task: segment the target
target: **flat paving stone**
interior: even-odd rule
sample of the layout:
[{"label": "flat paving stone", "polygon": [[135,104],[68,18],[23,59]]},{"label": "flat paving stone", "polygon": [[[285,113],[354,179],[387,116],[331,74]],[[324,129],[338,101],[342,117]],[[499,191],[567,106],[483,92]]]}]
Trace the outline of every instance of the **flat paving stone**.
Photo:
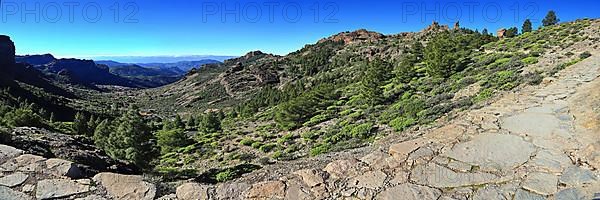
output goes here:
[{"label": "flat paving stone", "polygon": [[518,134],[526,134],[533,137],[539,137],[550,136],[554,130],[559,129],[561,121],[556,117],[554,115],[541,113],[522,113],[503,119],[501,125],[502,128],[508,130],[513,133]]},{"label": "flat paving stone", "polygon": [[442,192],[440,190],[433,188],[407,183],[405,184],[401,184],[397,186],[386,189],[375,197],[376,200],[395,200],[399,199],[408,200],[434,200],[440,197]]},{"label": "flat paving stone", "polygon": [[451,170],[447,168],[433,163],[430,163],[425,165],[420,165],[414,168],[410,177],[411,180],[420,185],[426,185],[438,188],[452,188],[476,185],[480,185],[488,183],[492,183],[500,180],[500,178],[493,174],[485,173],[481,172],[471,173],[458,173]]},{"label": "flat paving stone", "polygon": [[545,173],[534,172],[529,174],[523,183],[523,188],[530,191],[534,192],[538,194],[546,195],[550,195],[556,193],[557,191],[558,178],[556,175]]},{"label": "flat paving stone", "polygon": [[473,200],[506,200],[510,199],[510,197],[506,197],[505,195],[498,187],[494,186],[490,186],[486,187],[477,191],[473,196]]},{"label": "flat paving stone", "polygon": [[11,174],[4,177],[0,178],[0,185],[6,186],[9,187],[14,187],[20,185],[26,181],[29,176],[25,174],[18,172],[17,173]]},{"label": "flat paving stone", "polygon": [[542,196],[522,189],[520,189],[515,193],[514,200],[544,200],[547,199]]},{"label": "flat paving stone", "polygon": [[372,189],[377,189],[383,186],[385,180],[387,176],[386,174],[380,171],[369,171],[359,176],[352,178],[349,182],[349,187],[365,188]]},{"label": "flat paving stone", "polygon": [[593,182],[597,181],[597,177],[590,170],[582,168],[575,166],[571,166],[565,170],[559,179],[560,183],[564,184],[568,186],[575,186],[583,184],[593,183]]},{"label": "flat paving stone", "polygon": [[531,161],[531,165],[537,169],[542,171],[554,173],[561,173],[563,170],[572,165],[572,161],[564,153],[547,150],[540,150],[536,155]]},{"label": "flat paving stone", "polygon": [[77,182],[72,180],[62,179],[50,179],[46,180],[39,181],[37,186],[36,193],[36,199],[53,199],[71,196],[72,195],[84,193],[90,191],[90,187],[87,185],[83,185]]},{"label": "flat paving stone", "polygon": [[534,146],[530,143],[526,142],[519,136],[503,134],[481,134],[476,136],[470,141],[458,144],[448,152],[445,155],[445,156],[480,167],[484,169],[509,170],[526,162],[527,162],[535,150]]},{"label": "flat paving stone", "polygon": [[555,200],[582,200],[586,199],[585,196],[585,194],[581,191],[575,188],[567,188],[569,189],[564,189],[558,192],[554,195]]},{"label": "flat paving stone", "polygon": [[33,197],[27,195],[21,192],[16,191],[4,186],[0,186],[0,199],[5,200],[33,200]]}]

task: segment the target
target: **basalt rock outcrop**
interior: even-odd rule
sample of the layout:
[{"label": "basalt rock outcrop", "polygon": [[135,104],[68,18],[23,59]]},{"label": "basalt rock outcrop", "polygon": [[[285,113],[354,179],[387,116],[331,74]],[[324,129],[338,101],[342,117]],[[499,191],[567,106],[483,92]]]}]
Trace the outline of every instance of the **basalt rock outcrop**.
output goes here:
[{"label": "basalt rock outcrop", "polygon": [[374,42],[382,39],[386,36],[380,33],[369,31],[365,29],[360,29],[352,32],[345,32],[320,40],[319,43],[326,42],[324,41],[342,42],[345,44],[349,44],[361,42]]},{"label": "basalt rock outcrop", "polygon": [[0,66],[4,67],[9,66],[11,66],[15,64],[15,46],[13,42],[10,38],[10,37],[4,35],[0,35]]},{"label": "basalt rock outcrop", "polygon": [[155,185],[143,180],[143,176],[118,174],[110,173],[99,173],[92,178],[84,176],[80,173],[81,169],[73,162],[61,159],[50,159],[35,155],[29,154],[25,151],[10,146],[0,145],[0,199],[7,199],[30,200],[37,199],[41,200],[46,199],[89,199],[93,200],[112,199],[126,200],[127,199],[142,199],[151,200],[155,198],[156,194],[156,189]]},{"label": "basalt rock outcrop", "polygon": [[112,159],[101,150],[96,147],[90,139],[79,136],[73,136],[64,134],[56,133],[43,129],[27,127],[19,127],[14,129],[10,136],[10,140],[5,143],[14,147],[25,150],[25,153],[31,154],[48,158],[57,158],[72,161],[79,168],[81,177],[90,177],[101,172],[116,172],[128,174],[138,173],[138,169],[134,166]]}]

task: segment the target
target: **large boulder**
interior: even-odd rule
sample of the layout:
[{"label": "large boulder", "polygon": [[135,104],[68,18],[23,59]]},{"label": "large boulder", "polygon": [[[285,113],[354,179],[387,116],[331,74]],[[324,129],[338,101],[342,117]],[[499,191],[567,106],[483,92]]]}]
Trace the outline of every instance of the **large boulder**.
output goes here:
[{"label": "large boulder", "polygon": [[[58,159],[73,161],[73,163],[55,162],[56,160],[48,161],[51,167],[58,170],[57,173],[64,173],[63,176],[76,176],[72,178],[81,178],[78,176],[91,177],[100,172],[113,172],[129,174],[135,174],[138,170],[135,166],[126,164],[118,161],[111,158],[95,146],[92,141],[84,137],[56,133],[43,129],[27,127],[20,127],[14,129],[11,135],[11,146],[28,151],[26,153],[38,155],[47,158],[60,158]],[[69,170],[75,165],[80,171]]]},{"label": "large boulder", "polygon": [[0,163],[3,163],[8,160],[23,154],[23,151],[13,147],[0,144]]},{"label": "large boulder", "polygon": [[124,175],[112,173],[100,173],[93,177],[93,180],[100,186],[104,187],[109,195],[115,199],[119,200],[121,199],[154,200],[156,193],[156,187],[152,184],[144,181],[142,176],[130,175]]},{"label": "large boulder", "polygon": [[90,186],[81,183],[77,181],[64,179],[50,179],[46,180],[42,180],[38,182],[36,192],[36,199],[53,199],[66,197],[79,194],[85,193],[90,191]]},{"label": "large boulder", "polygon": [[14,44],[10,38],[10,37],[4,35],[0,35],[0,67],[2,67],[11,66],[15,64],[15,48]]},{"label": "large boulder", "polygon": [[254,184],[246,193],[246,198],[251,199],[283,199],[285,196],[285,192],[286,186],[284,182],[280,181],[265,181],[267,182],[262,182]]},{"label": "large boulder", "polygon": [[208,199],[208,187],[206,186],[201,185],[197,183],[186,183],[176,188],[176,195],[178,200],[204,200]]}]

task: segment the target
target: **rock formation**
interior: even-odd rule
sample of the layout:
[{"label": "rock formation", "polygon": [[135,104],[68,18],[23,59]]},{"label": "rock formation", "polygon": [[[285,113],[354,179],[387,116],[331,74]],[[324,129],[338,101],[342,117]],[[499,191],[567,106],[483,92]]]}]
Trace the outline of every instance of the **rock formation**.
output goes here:
[{"label": "rock formation", "polygon": [[10,38],[10,37],[4,35],[0,35],[0,66],[4,67],[5,66],[11,66],[15,64],[15,48],[14,44]]},{"label": "rock formation", "polygon": [[360,42],[372,42],[380,40],[386,37],[384,35],[380,33],[369,31],[365,29],[361,29],[356,31],[350,32],[343,32],[325,39],[320,40],[318,43],[321,43],[326,41],[343,42],[346,44],[350,44]]},{"label": "rock formation", "polygon": [[500,28],[497,32],[497,37],[501,39],[503,39],[505,36],[507,30],[503,28],[501,30]]},{"label": "rock formation", "polygon": [[432,24],[420,32],[428,33],[433,32],[445,31],[449,30],[449,27],[446,25],[440,25],[438,22],[434,21],[433,20]]}]

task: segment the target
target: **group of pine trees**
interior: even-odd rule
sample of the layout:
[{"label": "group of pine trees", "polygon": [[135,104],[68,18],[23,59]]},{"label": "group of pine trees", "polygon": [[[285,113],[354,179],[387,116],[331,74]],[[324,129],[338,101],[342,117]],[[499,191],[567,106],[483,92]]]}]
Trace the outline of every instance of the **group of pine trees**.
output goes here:
[{"label": "group of pine trees", "polygon": [[[542,24],[544,27],[551,26],[558,24],[560,20],[558,18],[555,12],[550,10],[542,21]],[[532,23],[530,19],[526,19],[523,24],[521,28],[521,34],[524,34],[533,31],[533,27]],[[517,27],[512,27],[507,29],[504,36],[508,38],[517,36],[519,35],[519,31]]]}]

